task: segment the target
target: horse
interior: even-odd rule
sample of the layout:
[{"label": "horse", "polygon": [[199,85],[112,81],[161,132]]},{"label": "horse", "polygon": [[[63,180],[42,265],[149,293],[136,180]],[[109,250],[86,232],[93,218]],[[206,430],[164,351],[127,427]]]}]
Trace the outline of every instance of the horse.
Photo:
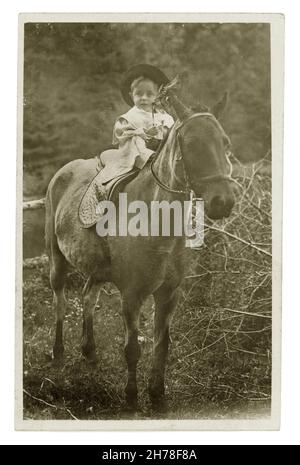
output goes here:
[{"label": "horse", "polygon": [[[97,159],[76,159],[62,167],[54,176],[49,184],[45,200],[46,214],[45,235],[50,267],[50,282],[53,292],[53,305],[56,312],[56,330],[53,352],[54,361],[62,363],[63,357],[63,321],[67,304],[64,292],[67,268],[69,263],[88,277],[83,290],[83,329],[81,346],[82,354],[90,361],[96,361],[96,352],[93,325],[93,317],[101,286],[106,282],[113,282],[120,291],[125,332],[124,354],[127,365],[127,382],[125,388],[125,401],[129,409],[136,410],[138,403],[137,366],[141,353],[138,337],[139,315],[142,304],[152,294],[155,304],[153,350],[153,359],[148,384],[148,392],[153,408],[159,409],[165,407],[165,370],[169,345],[169,327],[177,304],[179,287],[184,277],[184,260],[185,238],[174,236],[153,236],[99,237],[95,227],[83,229],[78,217],[78,208],[84,192],[95,175]],[[228,171],[226,152],[230,141],[217,119],[226,104],[226,98],[221,100],[212,111],[193,112],[171,90],[167,97],[178,119],[159,152],[122,191],[127,194],[128,202],[142,200],[148,204],[153,200],[170,202],[177,200],[181,203],[187,199],[191,190],[204,200],[206,216],[215,219],[228,217],[235,202]],[[169,142],[176,144],[177,150],[171,155]]]}]

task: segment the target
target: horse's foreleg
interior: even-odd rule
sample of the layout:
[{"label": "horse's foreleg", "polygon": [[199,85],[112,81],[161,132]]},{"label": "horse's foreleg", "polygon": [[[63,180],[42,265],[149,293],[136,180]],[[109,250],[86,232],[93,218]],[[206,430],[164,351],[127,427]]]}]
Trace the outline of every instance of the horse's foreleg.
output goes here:
[{"label": "horse's foreleg", "polygon": [[137,391],[136,370],[138,361],[140,357],[140,347],[138,341],[138,330],[139,314],[141,303],[137,297],[129,297],[123,296],[122,303],[122,307],[125,330],[125,357],[128,369],[128,377],[125,391],[127,404],[129,408],[136,409],[137,405]]},{"label": "horse's foreleg", "polygon": [[82,348],[82,353],[88,360],[92,361],[96,361],[96,355],[94,335],[93,326],[94,312],[100,290],[100,285],[96,282],[90,277],[87,281],[84,287],[83,294],[83,328],[82,343],[81,350]]},{"label": "horse's foreleg", "polygon": [[151,401],[154,408],[163,408],[164,404],[165,388],[164,384],[165,368],[168,352],[169,344],[169,327],[172,315],[177,303],[177,294],[176,289],[171,289],[168,287],[163,286],[154,293],[155,305],[154,330],[153,364],[148,388]]}]

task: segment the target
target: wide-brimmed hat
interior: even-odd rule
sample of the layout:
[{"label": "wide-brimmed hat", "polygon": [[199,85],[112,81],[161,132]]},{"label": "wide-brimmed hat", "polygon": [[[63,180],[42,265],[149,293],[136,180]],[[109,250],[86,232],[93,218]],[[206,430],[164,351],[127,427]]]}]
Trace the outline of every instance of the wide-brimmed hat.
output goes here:
[{"label": "wide-brimmed hat", "polygon": [[169,80],[165,74],[158,68],[154,66],[147,64],[141,64],[134,66],[127,71],[123,79],[121,86],[121,92],[124,99],[128,105],[133,106],[134,104],[130,95],[131,89],[131,85],[134,80],[142,76],[151,80],[159,86],[165,84],[169,82]]}]

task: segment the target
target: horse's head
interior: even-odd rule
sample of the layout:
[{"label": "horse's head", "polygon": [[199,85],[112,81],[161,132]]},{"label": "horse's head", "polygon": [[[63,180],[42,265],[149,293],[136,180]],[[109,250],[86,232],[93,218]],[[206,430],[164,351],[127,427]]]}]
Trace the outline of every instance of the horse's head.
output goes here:
[{"label": "horse's head", "polygon": [[231,173],[231,165],[227,157],[227,153],[230,146],[230,140],[226,134],[213,113],[206,112],[192,113],[192,114],[184,120],[178,130],[178,137],[186,173],[189,184],[196,194],[204,199],[206,214],[213,219],[219,219],[230,215],[234,202],[234,196],[232,191],[230,179]]},{"label": "horse's head", "polygon": [[214,108],[210,113],[206,108],[202,107],[196,112],[186,107],[174,94],[168,93],[168,99],[176,112],[180,122],[177,127],[177,136],[180,147],[188,187],[194,191],[197,197],[202,197],[205,203],[205,212],[212,219],[219,219],[230,215],[234,202],[234,197],[231,185],[231,165],[228,159],[227,153],[230,147],[230,140],[217,119],[220,114],[224,109],[227,103],[228,97],[227,92],[223,98]]}]

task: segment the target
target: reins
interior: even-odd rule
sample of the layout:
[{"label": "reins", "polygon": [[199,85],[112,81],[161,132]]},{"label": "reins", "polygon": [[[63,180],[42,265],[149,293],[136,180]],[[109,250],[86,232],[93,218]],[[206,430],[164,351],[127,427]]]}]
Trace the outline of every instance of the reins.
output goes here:
[{"label": "reins", "polygon": [[[178,159],[183,161],[184,174],[186,185],[185,184],[186,189],[184,190],[174,189],[168,186],[160,180],[154,170],[154,163],[158,157],[154,157],[150,165],[151,172],[155,180],[159,187],[168,192],[173,193],[194,196],[194,190],[190,187],[190,183],[189,178],[186,171],[182,154],[181,149],[180,150],[182,156]],[[194,118],[203,116],[212,118],[222,132],[224,132],[223,128],[213,114],[206,112],[201,113],[196,113],[190,116],[181,122],[176,129],[176,137],[178,140],[178,146],[180,147],[178,130],[182,128],[187,122]],[[197,184],[213,182],[218,181],[232,181],[231,172],[227,175],[220,174],[204,176],[200,178]],[[231,167],[231,164],[228,158],[228,153],[225,153],[226,157]]]},{"label": "reins", "polygon": [[172,193],[185,194],[189,194],[191,190],[192,189],[186,190],[181,190],[173,189],[168,186],[161,181],[160,180],[156,174],[154,170],[154,169],[153,165],[156,159],[157,158],[153,158],[150,165],[151,172],[155,180],[159,187],[160,187],[166,191]]}]

